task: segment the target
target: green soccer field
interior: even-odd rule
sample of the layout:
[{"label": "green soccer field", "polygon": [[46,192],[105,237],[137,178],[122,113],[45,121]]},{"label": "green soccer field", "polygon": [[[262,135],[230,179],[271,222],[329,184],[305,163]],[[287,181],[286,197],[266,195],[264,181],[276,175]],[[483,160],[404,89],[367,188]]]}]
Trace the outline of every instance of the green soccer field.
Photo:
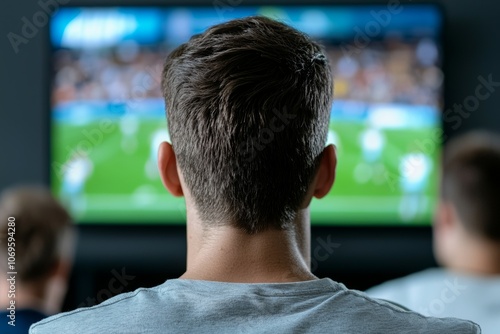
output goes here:
[{"label": "green soccer field", "polygon": [[[182,198],[176,198],[167,193],[158,176],[153,158],[156,150],[152,148],[152,137],[157,130],[166,129],[165,120],[156,118],[142,119],[136,124],[135,135],[125,134],[117,117],[103,132],[101,123],[95,121],[80,125],[59,121],[52,123],[52,188],[75,215],[77,221],[89,223],[183,223],[185,219],[185,205]],[[436,165],[439,152],[437,148],[431,152],[425,152],[432,164],[429,174],[418,193],[406,194],[400,185],[403,177],[400,166],[402,157],[417,150],[419,139],[430,137],[435,129],[388,129],[381,131],[386,141],[377,158],[367,162],[363,152],[361,138],[366,126],[352,122],[336,122],[331,126],[338,138],[338,163],[336,181],[333,190],[322,200],[314,199],[311,205],[312,224],[429,224],[436,197],[437,171]],[[85,152],[86,163],[79,163],[86,168],[72,166],[71,162],[77,149]],[[74,171],[79,168],[88,172],[84,180]]]},{"label": "green soccer field", "polygon": [[[364,161],[360,137],[365,128],[362,124],[343,122],[336,122],[330,126],[338,135],[339,143],[337,151],[338,159],[337,174],[335,184],[331,192],[323,200],[314,200],[311,205],[312,221],[318,224],[361,224],[365,225],[378,224],[414,224],[425,225],[430,223],[435,204],[437,193],[437,163],[440,152],[438,146],[428,152],[422,152],[418,142],[424,138],[432,138],[435,132],[435,128],[421,129],[394,129],[382,131],[386,141],[380,157],[377,161],[371,163]],[[403,218],[400,212],[402,203],[405,199],[405,193],[400,185],[403,175],[401,169],[401,159],[406,155],[413,152],[421,152],[427,155],[432,165],[428,178],[419,194],[414,196],[413,200],[418,203],[418,212],[411,217]],[[409,168],[419,168],[410,163]]]}]

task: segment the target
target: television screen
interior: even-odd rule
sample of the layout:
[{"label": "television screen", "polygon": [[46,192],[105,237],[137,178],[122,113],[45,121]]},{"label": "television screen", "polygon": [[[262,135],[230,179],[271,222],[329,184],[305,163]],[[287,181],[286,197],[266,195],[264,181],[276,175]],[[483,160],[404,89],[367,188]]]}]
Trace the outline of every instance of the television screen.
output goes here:
[{"label": "television screen", "polygon": [[159,143],[169,139],[160,84],[162,65],[167,54],[180,44],[212,25],[232,19],[253,15],[263,15],[283,21],[308,34],[324,46],[333,68],[335,86],[328,140],[337,146],[338,162],[336,183],[328,196],[321,200],[312,200],[311,211],[313,224],[353,224],[374,225],[401,224],[416,225],[429,224],[437,194],[437,181],[440,147],[439,135],[443,93],[442,52],[440,42],[442,23],[441,11],[433,5],[338,6],[192,7],[68,7],[60,9],[51,19],[50,39],[52,47],[51,122],[51,186],[55,194],[68,206],[80,223],[181,223],[185,221],[185,205],[183,199],[173,197],[164,189],[157,170],[157,151]]}]

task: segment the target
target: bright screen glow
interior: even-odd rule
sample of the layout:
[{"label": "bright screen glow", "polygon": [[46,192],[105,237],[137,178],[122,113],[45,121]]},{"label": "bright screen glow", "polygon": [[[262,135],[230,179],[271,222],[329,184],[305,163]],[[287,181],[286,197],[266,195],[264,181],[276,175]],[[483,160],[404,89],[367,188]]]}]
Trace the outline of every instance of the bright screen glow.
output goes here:
[{"label": "bright screen glow", "polygon": [[230,10],[212,7],[118,8],[63,8],[52,17],[51,30],[53,82],[51,88],[51,181],[53,190],[71,210],[81,223],[181,223],[185,221],[185,206],[182,198],[173,198],[163,187],[156,168],[157,148],[160,142],[169,139],[160,87],[160,78],[163,60],[172,49],[213,24],[250,15],[264,15],[284,21],[318,40],[325,46],[334,70],[335,90],[328,141],[337,145],[338,163],[336,184],[328,197],[311,203],[313,224],[429,224],[437,194],[437,175],[440,146],[436,134],[440,129],[443,75],[441,71],[441,14],[436,7],[424,5],[402,5],[397,7],[369,6],[235,7]]}]

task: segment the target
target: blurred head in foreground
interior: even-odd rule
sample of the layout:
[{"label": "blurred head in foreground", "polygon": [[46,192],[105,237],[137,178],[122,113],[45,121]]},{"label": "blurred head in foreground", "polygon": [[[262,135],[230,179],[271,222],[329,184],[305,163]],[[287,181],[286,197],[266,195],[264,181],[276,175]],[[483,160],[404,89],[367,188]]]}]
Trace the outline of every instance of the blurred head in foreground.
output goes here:
[{"label": "blurred head in foreground", "polygon": [[500,136],[485,132],[472,132],[451,141],[446,147],[444,151],[441,191],[441,198],[436,214],[434,228],[434,245],[436,257],[441,264],[454,270],[478,274],[500,274]]},{"label": "blurred head in foreground", "polygon": [[[68,213],[52,195],[43,187],[18,187],[4,191],[0,196],[0,249],[1,281],[2,291],[7,291],[9,286],[5,276],[8,272],[18,272],[15,276],[15,297],[16,309],[34,309],[47,315],[60,311],[65,294],[73,257],[74,239],[71,218]],[[0,297],[0,304],[3,308],[9,304],[11,299],[4,292]],[[12,268],[8,260],[10,251],[15,251],[15,263]]]}]

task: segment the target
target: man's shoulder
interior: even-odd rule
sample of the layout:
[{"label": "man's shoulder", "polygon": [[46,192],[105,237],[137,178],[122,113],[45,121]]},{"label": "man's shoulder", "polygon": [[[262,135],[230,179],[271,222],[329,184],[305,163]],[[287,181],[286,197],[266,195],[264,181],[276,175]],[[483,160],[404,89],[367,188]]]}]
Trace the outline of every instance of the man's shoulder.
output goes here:
[{"label": "man's shoulder", "polygon": [[453,318],[437,318],[425,316],[421,314],[404,308],[397,304],[384,300],[373,298],[362,292],[354,290],[346,290],[346,292],[354,302],[349,312],[352,312],[351,316],[363,318],[367,326],[371,328],[373,332],[404,333],[481,333],[480,327],[471,321]]},{"label": "man's shoulder", "polygon": [[[145,318],[149,308],[154,308],[155,300],[159,292],[159,286],[152,288],[140,288],[132,292],[123,293],[113,297],[96,306],[79,308],[72,311],[61,313],[44,319],[34,324],[30,328],[30,334],[38,334],[62,332],[95,333],[115,333],[117,329],[126,326],[127,319],[133,320],[129,324],[136,324],[141,322],[141,318]],[[81,330],[85,327],[85,331]]]},{"label": "man's shoulder", "polygon": [[[198,316],[213,319],[213,323],[203,322],[207,326],[211,326],[219,332],[230,333],[232,326],[236,326],[253,314],[252,323],[261,324],[257,329],[266,329],[276,325],[276,321],[286,314],[276,315],[276,319],[269,319],[269,314],[275,314],[276,306],[290,313],[285,316],[295,319],[299,323],[304,322],[315,328],[337,328],[346,333],[359,331],[362,327],[373,333],[461,333],[465,334],[480,333],[479,327],[471,322],[454,319],[441,319],[426,317],[414,312],[410,312],[390,303],[371,298],[363,292],[347,289],[342,284],[325,282],[313,283],[314,290],[308,284],[299,291],[293,287],[280,289],[272,285],[266,285],[262,290],[252,285],[234,285],[236,290],[232,290],[222,283],[176,281],[149,289],[142,288],[130,293],[121,294],[93,307],[79,309],[48,318],[33,325],[30,330],[30,334],[61,333],[105,333],[132,332],[144,332],[146,327],[161,333],[160,327],[171,326],[177,329],[187,329],[195,324],[180,320],[191,317],[186,315],[196,310]],[[269,312],[262,313],[261,306],[253,309],[252,295],[259,299],[268,298]],[[291,300],[283,296],[288,296],[294,299],[296,305],[290,304]],[[245,291],[259,292],[245,295]],[[230,313],[232,318],[221,316]],[[282,323],[286,327],[291,323]]]}]

